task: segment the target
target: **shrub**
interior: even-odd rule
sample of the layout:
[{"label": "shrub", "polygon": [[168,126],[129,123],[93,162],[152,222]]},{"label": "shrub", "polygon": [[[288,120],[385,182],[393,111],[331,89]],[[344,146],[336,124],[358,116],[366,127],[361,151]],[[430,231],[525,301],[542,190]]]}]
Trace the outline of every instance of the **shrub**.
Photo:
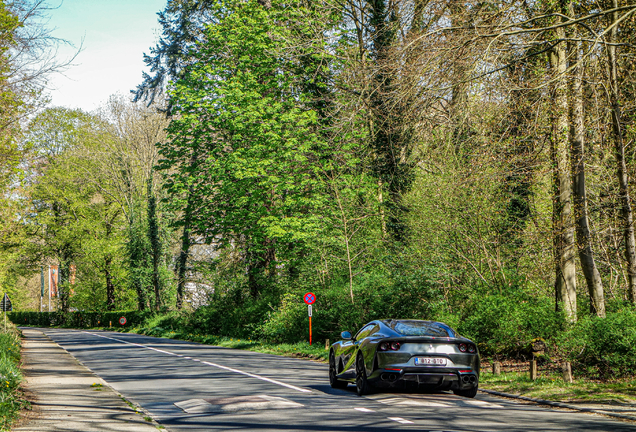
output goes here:
[{"label": "shrub", "polygon": [[107,327],[111,322],[113,327],[121,327],[119,320],[122,316],[126,318],[126,326],[142,326],[146,320],[155,314],[151,311],[119,311],[97,312],[78,312],[65,313],[61,312],[11,312],[7,315],[11,321],[17,325],[24,325],[42,327],[88,328],[97,327]]},{"label": "shrub", "polygon": [[553,339],[563,330],[564,320],[562,314],[554,311],[553,301],[548,298],[538,298],[522,292],[510,294],[497,294],[473,298],[464,308],[464,313],[457,329],[461,334],[477,342],[482,355],[500,357],[505,356],[520,357],[529,355],[529,345],[533,339],[542,338],[546,340]]},{"label": "shrub", "polygon": [[19,411],[26,403],[19,392],[18,387],[22,380],[22,376],[19,369],[20,351],[20,341],[18,333],[14,326],[10,326],[7,332],[0,330],[0,430],[7,430],[14,419],[16,419]]},{"label": "shrub", "polygon": [[587,316],[583,317],[559,338],[558,345],[561,355],[570,360],[575,368],[580,372],[597,376],[605,379],[617,377],[632,376],[636,373],[636,311],[628,309],[624,309],[619,311],[607,314],[606,318],[591,317]]}]

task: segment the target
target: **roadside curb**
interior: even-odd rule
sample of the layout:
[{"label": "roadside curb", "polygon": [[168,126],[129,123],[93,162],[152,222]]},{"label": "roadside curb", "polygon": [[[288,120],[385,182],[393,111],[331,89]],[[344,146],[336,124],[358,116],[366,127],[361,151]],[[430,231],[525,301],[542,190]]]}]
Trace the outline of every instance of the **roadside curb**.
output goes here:
[{"label": "roadside curb", "polygon": [[544,405],[575,410],[580,412],[591,413],[614,417],[632,421],[636,421],[636,416],[631,416],[593,408],[585,408],[560,402],[556,402],[535,398],[501,392],[479,388],[479,391],[489,394],[509,398],[518,399]]}]

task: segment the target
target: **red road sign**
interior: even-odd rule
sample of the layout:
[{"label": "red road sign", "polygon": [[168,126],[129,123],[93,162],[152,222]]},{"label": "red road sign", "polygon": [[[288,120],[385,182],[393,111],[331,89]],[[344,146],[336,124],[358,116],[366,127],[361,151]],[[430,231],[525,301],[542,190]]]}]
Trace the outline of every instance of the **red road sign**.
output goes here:
[{"label": "red road sign", "polygon": [[310,305],[314,303],[316,299],[315,295],[311,292],[309,292],[304,295],[304,302],[309,305]]},{"label": "red road sign", "polygon": [[125,325],[127,321],[125,317],[122,316],[119,320],[119,322],[121,325]]}]

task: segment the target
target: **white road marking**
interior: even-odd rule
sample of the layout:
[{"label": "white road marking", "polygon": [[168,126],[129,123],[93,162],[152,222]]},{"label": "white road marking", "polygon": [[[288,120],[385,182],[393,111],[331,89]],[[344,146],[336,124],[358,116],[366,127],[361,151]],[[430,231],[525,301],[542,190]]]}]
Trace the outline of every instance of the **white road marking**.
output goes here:
[{"label": "white road marking", "polygon": [[291,401],[281,397],[276,397],[265,395],[258,395],[254,396],[221,398],[211,399],[193,399],[175,403],[173,404],[187,413],[194,414],[217,413],[229,413],[247,410],[263,410],[280,409],[299,408],[305,406],[299,403]]},{"label": "white road marking", "polygon": [[468,399],[466,400],[462,400],[461,403],[465,405],[480,407],[487,408],[505,408],[501,405],[497,404],[479,400],[472,399]]},{"label": "white road marking", "polygon": [[438,407],[443,408],[454,407],[486,408],[491,409],[504,407],[501,405],[485,401],[464,398],[448,395],[437,395],[425,396],[413,395],[409,397],[385,397],[381,395],[378,397],[371,397],[376,401],[387,405],[396,406],[429,407]]},{"label": "white road marking", "polygon": [[451,405],[447,403],[436,402],[429,400],[425,400],[402,398],[390,398],[386,399],[378,399],[377,401],[384,404],[393,405],[407,406],[430,407],[450,407]]},{"label": "white road marking", "polygon": [[361,407],[357,407],[353,409],[363,412],[376,412],[373,410]]},{"label": "white road marking", "polygon": [[403,424],[413,424],[414,422],[397,417],[389,417],[389,419]]},{"label": "white road marking", "polygon": [[[311,390],[306,389],[295,386],[272,379],[261,376],[236,369],[228,367],[205,361],[201,361],[197,359],[192,359],[189,357],[182,357],[185,359],[189,359],[208,365],[236,373],[252,377],[301,392],[307,393],[311,393]],[[122,343],[140,347],[158,352],[176,356],[178,356],[178,354],[158,349],[148,346],[105,336],[84,331],[81,331],[84,333]]]}]

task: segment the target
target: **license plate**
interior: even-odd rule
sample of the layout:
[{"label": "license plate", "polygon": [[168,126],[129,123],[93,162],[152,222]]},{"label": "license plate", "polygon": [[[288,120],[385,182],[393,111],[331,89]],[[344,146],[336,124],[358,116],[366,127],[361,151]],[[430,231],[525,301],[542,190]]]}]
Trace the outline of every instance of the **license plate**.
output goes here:
[{"label": "license plate", "polygon": [[444,366],[448,363],[446,358],[424,357],[416,357],[415,360],[415,365],[425,365],[440,366]]}]

